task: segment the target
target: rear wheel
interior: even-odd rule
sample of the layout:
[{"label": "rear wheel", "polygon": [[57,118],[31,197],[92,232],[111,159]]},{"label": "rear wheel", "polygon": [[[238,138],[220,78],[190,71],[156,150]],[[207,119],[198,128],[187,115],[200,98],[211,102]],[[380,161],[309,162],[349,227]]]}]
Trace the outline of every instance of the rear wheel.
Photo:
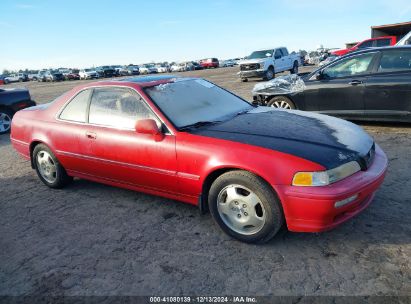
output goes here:
[{"label": "rear wheel", "polygon": [[251,243],[263,243],[269,241],[278,231],[284,223],[283,212],[276,194],[266,182],[258,176],[246,171],[231,171],[222,175],[215,180],[210,189],[208,199],[210,211],[214,219],[224,232],[233,237],[241,241]]},{"label": "rear wheel", "polygon": [[10,111],[6,109],[0,109],[0,134],[4,134],[10,132],[11,128],[11,124],[13,113]]},{"label": "rear wheel", "polygon": [[43,144],[39,144],[34,148],[32,156],[34,166],[36,170],[37,174],[42,182],[46,185],[51,188],[61,188],[71,182],[73,178],[68,176],[63,166],[59,162],[53,153],[47,146]]},{"label": "rear wheel", "polygon": [[268,106],[276,108],[289,109],[294,109],[296,108],[294,104],[288,97],[284,96],[277,96],[272,98],[268,101],[267,106]]}]

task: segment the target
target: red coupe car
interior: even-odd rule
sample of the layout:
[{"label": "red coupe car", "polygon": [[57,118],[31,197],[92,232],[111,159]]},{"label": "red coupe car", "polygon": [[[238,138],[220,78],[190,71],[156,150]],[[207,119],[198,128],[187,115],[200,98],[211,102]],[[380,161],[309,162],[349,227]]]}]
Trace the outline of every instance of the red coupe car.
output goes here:
[{"label": "red coupe car", "polygon": [[335,55],[336,56],[342,56],[347,54],[348,53],[353,52],[359,50],[363,50],[367,48],[373,48],[378,47],[391,46],[396,44],[397,40],[396,36],[382,36],[384,37],[379,37],[375,38],[367,39],[358,43],[352,47],[350,48],[342,49],[331,52],[331,54]]},{"label": "red coupe car", "polygon": [[202,212],[210,211],[217,224],[229,235],[245,242],[266,242],[276,234],[284,222],[291,231],[316,232],[332,229],[365,209],[371,202],[377,189],[383,181],[387,166],[387,157],[377,144],[359,127],[347,121],[313,113],[253,106],[239,97],[203,79],[164,76],[135,78],[115,81],[96,82],[74,88],[51,103],[30,108],[17,112],[13,119],[11,137],[14,148],[30,161],[42,182],[51,188],[61,188],[76,177],[162,196],[198,206]]}]

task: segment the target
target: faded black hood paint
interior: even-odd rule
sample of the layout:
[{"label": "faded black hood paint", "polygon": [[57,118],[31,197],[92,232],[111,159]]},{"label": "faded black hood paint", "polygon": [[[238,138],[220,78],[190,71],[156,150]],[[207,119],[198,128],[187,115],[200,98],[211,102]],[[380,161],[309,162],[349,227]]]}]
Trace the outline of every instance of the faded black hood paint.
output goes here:
[{"label": "faded black hood paint", "polygon": [[347,121],[329,116],[294,110],[289,111],[263,107],[258,107],[244,114],[239,115],[230,120],[213,125],[191,130],[192,134],[216,138],[248,144],[282,152],[306,159],[322,165],[327,169],[331,169],[353,160],[359,161],[367,155],[374,144],[373,139],[358,126]]}]

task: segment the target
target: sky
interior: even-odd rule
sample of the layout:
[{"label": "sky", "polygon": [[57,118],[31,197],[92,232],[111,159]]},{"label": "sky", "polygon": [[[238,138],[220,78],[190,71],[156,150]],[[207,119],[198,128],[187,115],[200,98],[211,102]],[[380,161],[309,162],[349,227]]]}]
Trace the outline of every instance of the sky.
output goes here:
[{"label": "sky", "polygon": [[32,69],[65,67],[80,68],[102,65],[127,64],[137,64],[149,62],[195,60],[208,57],[215,57],[225,59],[245,56],[257,49],[285,46],[291,51],[300,49],[313,50],[318,46],[342,48],[346,42],[360,41],[370,37],[372,25],[378,25],[411,21],[411,0],[353,0],[331,1],[303,0],[86,0],[57,1],[53,0],[0,0],[0,26],[1,30],[0,51],[0,73],[5,69]]}]

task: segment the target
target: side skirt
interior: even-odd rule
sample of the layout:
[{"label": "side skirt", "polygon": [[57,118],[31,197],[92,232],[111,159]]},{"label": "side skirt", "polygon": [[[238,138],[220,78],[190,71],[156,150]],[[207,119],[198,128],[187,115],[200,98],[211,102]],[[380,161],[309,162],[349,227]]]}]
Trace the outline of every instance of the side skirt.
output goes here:
[{"label": "side skirt", "polygon": [[197,206],[199,202],[199,198],[196,196],[191,196],[172,193],[156,190],[158,189],[152,189],[147,187],[139,186],[135,185],[108,179],[104,178],[97,177],[92,175],[85,174],[75,171],[67,170],[67,174],[70,176],[105,184],[116,187],[118,187],[135,191],[163,197],[179,201],[193,205]]}]

